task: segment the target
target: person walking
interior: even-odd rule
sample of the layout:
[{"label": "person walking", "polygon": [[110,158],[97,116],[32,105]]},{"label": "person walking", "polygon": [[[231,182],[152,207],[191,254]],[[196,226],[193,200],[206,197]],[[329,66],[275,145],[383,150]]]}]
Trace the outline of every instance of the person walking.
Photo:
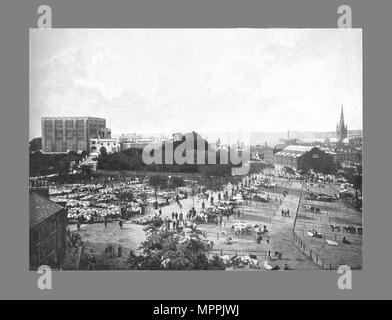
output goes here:
[{"label": "person walking", "polygon": [[123,221],[121,220],[120,219],[119,224],[120,229],[122,229],[123,225]]},{"label": "person walking", "polygon": [[91,270],[95,270],[96,263],[96,259],[94,255],[91,255],[90,262]]},{"label": "person walking", "polygon": [[122,248],[120,244],[117,251],[118,251],[118,257],[121,257],[122,255]]}]

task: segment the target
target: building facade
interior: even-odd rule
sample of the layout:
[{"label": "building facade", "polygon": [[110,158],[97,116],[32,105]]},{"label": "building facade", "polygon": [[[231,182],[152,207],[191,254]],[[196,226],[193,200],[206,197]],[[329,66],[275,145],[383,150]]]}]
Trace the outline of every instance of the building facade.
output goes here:
[{"label": "building facade", "polygon": [[317,147],[310,146],[294,145],[290,145],[285,148],[274,155],[274,164],[278,166],[285,167],[290,167],[297,170],[306,170],[304,171],[312,170],[320,172],[327,170],[332,170],[335,166],[333,156],[323,151]]},{"label": "building facade", "polygon": [[120,144],[119,140],[115,139],[109,139],[100,138],[96,139],[90,139],[90,153],[100,153],[101,149],[104,147],[107,153],[119,152],[120,150]]},{"label": "building facade", "polygon": [[268,146],[263,146],[261,151],[262,155],[262,159],[268,164],[272,164],[273,162],[273,157],[274,155],[273,148]]},{"label": "building facade", "polygon": [[29,229],[29,270],[35,270],[42,265],[48,265],[54,268],[61,267],[66,251],[66,237],[67,215],[64,207],[51,201],[45,194],[48,195],[47,188],[35,185],[29,189],[29,218],[30,222]]},{"label": "building facade", "polygon": [[334,159],[336,163],[350,162],[353,163],[362,163],[362,153],[359,151],[349,151],[345,152],[335,152],[334,155]]},{"label": "building facade", "polygon": [[89,151],[90,147],[89,143],[91,138],[98,138],[102,137],[110,139],[111,135],[110,129],[106,128],[106,120],[102,118],[86,117],[44,117],[41,119],[42,131],[42,152],[58,152],[81,151]]}]

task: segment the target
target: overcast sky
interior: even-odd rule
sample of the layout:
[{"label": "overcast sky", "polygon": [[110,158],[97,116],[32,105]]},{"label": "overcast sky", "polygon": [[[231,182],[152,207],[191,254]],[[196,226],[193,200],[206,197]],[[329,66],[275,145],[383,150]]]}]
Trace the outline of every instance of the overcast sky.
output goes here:
[{"label": "overcast sky", "polygon": [[30,37],[30,139],[41,135],[40,120],[41,116],[93,116],[105,118],[114,135],[125,133],[161,133],[198,131],[202,132],[239,131],[334,131],[343,104],[348,129],[362,129],[362,30],[356,29],[31,29]]}]

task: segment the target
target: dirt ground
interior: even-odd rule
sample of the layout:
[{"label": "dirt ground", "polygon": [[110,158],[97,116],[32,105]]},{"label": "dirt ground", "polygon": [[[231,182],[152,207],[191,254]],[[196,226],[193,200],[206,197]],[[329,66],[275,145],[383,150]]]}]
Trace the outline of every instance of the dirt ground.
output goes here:
[{"label": "dirt ground", "polygon": [[[333,202],[327,202],[304,200],[301,203],[295,231],[301,238],[304,242],[307,248],[318,254],[324,260],[326,265],[330,265],[335,268],[339,265],[345,264],[354,269],[362,269],[362,234],[357,233],[353,234],[344,232],[343,227],[354,226],[357,230],[362,227],[362,213],[347,206],[340,200]],[[340,187],[336,184],[328,184],[322,188],[314,186],[310,188],[310,191],[317,192],[323,192],[329,194],[334,194]],[[305,209],[304,205],[308,205],[320,208],[320,214],[312,213]],[[314,229],[323,235],[321,239],[308,236],[307,232]],[[326,243],[326,239],[337,242],[338,246],[332,246]],[[332,231],[331,225],[339,226],[341,231]],[[344,237],[351,243],[349,244],[342,243]]]},{"label": "dirt ground", "polygon": [[[214,241],[214,248],[208,255],[223,254],[233,255],[238,254],[251,254],[257,256],[260,265],[270,256],[269,264],[273,266],[278,265],[282,268],[285,263],[292,269],[320,269],[317,265],[307,259],[293,243],[291,235],[295,211],[297,205],[295,196],[288,195],[285,199],[280,193],[274,193],[272,189],[270,193],[272,201],[268,203],[257,203],[257,207],[245,205],[239,207],[240,213],[240,218],[235,215],[225,220],[221,226],[206,224],[199,224],[198,228],[206,232],[207,239]],[[80,231],[85,247],[84,255],[93,254],[97,260],[97,269],[114,270],[120,270],[127,269],[127,257],[130,250],[137,250],[140,244],[145,238],[143,226],[134,224],[129,221],[124,224],[123,229],[120,229],[117,223],[109,223],[106,229],[103,224],[93,224],[83,225]],[[269,243],[264,239],[258,245],[253,234],[236,236],[230,227],[235,223],[240,221],[249,224],[265,225],[269,231]],[[202,200],[189,198],[181,201],[182,209],[175,202],[162,208],[162,216],[171,216],[171,212],[186,212],[193,206],[199,211],[202,205]],[[122,257],[106,257],[104,253],[105,248],[108,244],[112,244],[117,254],[117,249],[120,244],[123,253]],[[280,213],[281,209],[289,209],[292,213],[290,217],[282,217]],[[279,192],[286,188],[291,186],[291,182],[283,181],[279,186]],[[233,244],[229,245],[223,243],[228,236],[233,237]],[[276,251],[282,253],[281,259],[274,255]],[[213,198],[218,199],[217,193]]]}]

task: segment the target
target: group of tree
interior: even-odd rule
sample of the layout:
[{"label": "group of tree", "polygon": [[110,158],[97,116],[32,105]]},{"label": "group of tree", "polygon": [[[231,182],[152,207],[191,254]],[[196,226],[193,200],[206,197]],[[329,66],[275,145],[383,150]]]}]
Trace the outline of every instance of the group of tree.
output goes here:
[{"label": "group of tree", "polygon": [[140,246],[141,254],[131,252],[128,261],[130,269],[143,270],[224,270],[224,267],[219,258],[215,255],[211,261],[208,257],[208,244],[196,234],[186,238],[179,236],[176,232],[172,231],[157,229],[149,234],[146,240]]},{"label": "group of tree", "polygon": [[349,168],[344,168],[341,173],[343,177],[347,178],[348,183],[352,184],[353,188],[355,191],[355,199],[357,202],[359,198],[359,194],[362,189],[362,172],[357,170],[356,169],[352,167],[347,167]]},{"label": "group of tree", "polygon": [[149,178],[149,185],[154,189],[155,201],[155,208],[157,208],[158,204],[158,190],[160,189],[164,189],[168,187],[168,178],[167,176],[159,175],[154,175]]},{"label": "group of tree", "polygon": [[[166,144],[162,144],[157,150],[150,151],[152,155],[156,152],[162,156],[161,163],[146,164],[143,160],[143,150],[139,148],[133,148],[108,154],[106,152],[99,155],[98,160],[98,169],[112,171],[129,170],[149,172],[168,172],[179,173],[183,172],[190,173],[199,173],[204,174],[205,171],[210,171],[214,176],[225,175],[230,175],[232,166],[230,163],[224,164],[220,164],[220,153],[217,151],[212,151],[208,149],[208,142],[202,138],[199,134],[192,132],[183,136],[181,140],[173,142],[173,151],[188,139],[193,139],[194,143],[192,151],[194,156],[192,163],[178,164],[174,158],[174,152],[172,159],[165,159]],[[208,164],[209,152],[215,152],[216,164]],[[198,163],[198,153],[204,152],[205,159],[204,164]],[[185,157],[186,151],[184,148],[182,156]],[[200,150],[200,145],[202,146]]]},{"label": "group of tree", "polygon": [[40,137],[32,139],[29,143],[29,152],[34,152],[41,151],[42,149],[42,138]]},{"label": "group of tree", "polygon": [[275,169],[275,168],[274,164],[262,162],[260,161],[254,161],[250,162],[249,174],[257,174],[267,169]]},{"label": "group of tree", "polygon": [[[64,154],[45,154],[39,151],[35,152],[29,153],[29,176],[39,176],[55,174],[57,175],[57,179],[66,181],[69,177],[71,169],[76,169],[75,165],[72,167],[72,163],[76,164],[87,154],[85,153],[79,154],[72,151],[68,153]],[[88,171],[86,167],[85,170],[81,170],[83,174],[87,179],[89,170]]]}]

